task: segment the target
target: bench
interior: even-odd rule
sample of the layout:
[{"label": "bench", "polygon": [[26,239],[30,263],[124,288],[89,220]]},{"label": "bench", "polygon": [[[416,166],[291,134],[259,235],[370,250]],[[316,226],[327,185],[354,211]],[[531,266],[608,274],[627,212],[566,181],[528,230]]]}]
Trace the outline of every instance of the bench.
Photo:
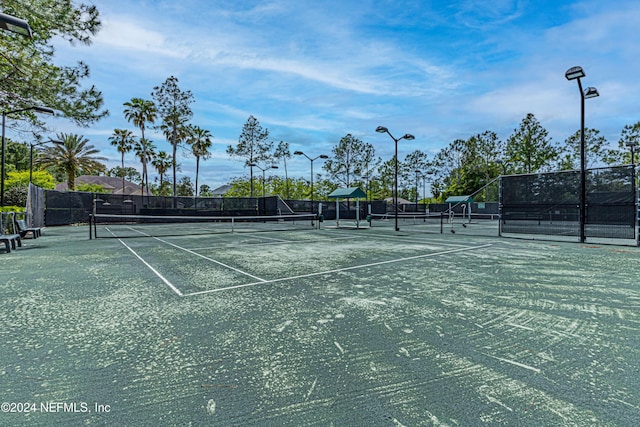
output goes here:
[{"label": "bench", "polygon": [[12,248],[14,250],[18,247],[22,247],[22,242],[20,234],[14,232],[16,227],[14,220],[14,212],[0,212],[0,242],[4,243],[5,247],[6,253],[10,253]]},{"label": "bench", "polygon": [[28,227],[26,220],[22,219],[16,219],[15,221],[16,227],[16,231],[20,234],[21,238],[25,238],[30,232],[32,237],[34,239],[35,239],[41,236],[41,228],[37,227]]}]

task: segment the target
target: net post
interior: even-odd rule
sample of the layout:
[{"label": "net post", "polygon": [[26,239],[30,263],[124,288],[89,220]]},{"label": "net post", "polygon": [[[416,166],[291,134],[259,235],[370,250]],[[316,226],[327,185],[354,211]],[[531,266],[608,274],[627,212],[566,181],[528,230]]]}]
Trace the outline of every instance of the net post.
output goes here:
[{"label": "net post", "polygon": [[444,216],[444,211],[441,211],[440,214],[440,234],[443,234]]},{"label": "net post", "polygon": [[231,220],[231,230],[232,234],[234,232],[235,218],[232,217]]},{"label": "net post", "polygon": [[94,221],[94,219],[93,214],[89,214],[89,240],[92,240],[93,238],[92,232],[92,228]]}]

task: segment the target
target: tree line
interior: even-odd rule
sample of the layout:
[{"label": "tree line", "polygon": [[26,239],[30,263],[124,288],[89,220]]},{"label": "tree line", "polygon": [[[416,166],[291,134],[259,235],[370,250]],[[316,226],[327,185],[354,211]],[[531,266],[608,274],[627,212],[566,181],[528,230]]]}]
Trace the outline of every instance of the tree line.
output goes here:
[{"label": "tree line", "polygon": [[[196,192],[201,160],[209,159],[212,137],[211,132],[189,123],[192,93],[179,90],[176,77],[170,77],[152,92],[153,100],[134,98],[124,104],[124,116],[140,130],[137,138],[132,130],[116,129],[109,140],[121,153],[121,166],[107,171],[97,150],[82,136],[61,134],[57,136],[65,143],[48,146],[38,154],[37,165],[48,168],[53,174],[64,175],[72,190],[75,174],[108,174],[126,179],[141,183],[146,194],[188,196],[209,196],[211,188],[203,184]],[[547,131],[533,114],[527,114],[509,137],[503,142],[494,131],[485,131],[465,139],[457,139],[431,156],[419,149],[411,151],[398,161],[399,197],[418,203],[441,202],[451,195],[475,194],[478,201],[496,200],[497,194],[486,187],[502,174],[536,173],[557,170],[579,169],[580,153],[580,134],[578,130],[562,143],[553,142]],[[249,176],[234,177],[225,195],[235,197],[257,197],[276,194],[286,199],[323,199],[336,188],[357,186],[365,190],[370,200],[379,200],[393,196],[395,173],[395,158],[383,159],[376,154],[374,145],[349,134],[345,135],[332,148],[326,158],[315,158],[322,163],[315,170],[313,196],[311,192],[310,177],[288,177],[287,163],[293,156],[289,142],[269,140],[269,129],[263,128],[257,118],[250,116],[241,131],[237,144],[227,146],[226,153],[232,158],[240,159],[249,170]],[[640,139],[640,121],[622,129],[617,147],[612,147],[597,129],[585,128],[585,139],[587,166],[628,164],[634,161],[631,148],[637,146]],[[174,160],[179,146],[188,144],[196,160],[195,189],[189,177],[175,178],[179,164]],[[172,154],[156,150],[155,146],[144,134],[150,124],[161,130],[172,148]],[[9,143],[9,162],[15,161],[14,173],[24,166],[26,144]],[[141,173],[135,168],[125,166],[125,153],[134,152],[141,165]],[[160,178],[159,184],[149,184],[148,166],[154,167]],[[36,173],[34,182],[43,181],[49,186],[53,180],[41,171]],[[419,195],[428,182],[432,193]],[[8,182],[8,187],[21,180],[14,175]],[[173,178],[171,183],[163,179],[171,169]],[[283,169],[284,174],[272,172],[274,168]]]},{"label": "tree line", "polygon": [[[456,139],[433,155],[418,149],[411,151],[402,159],[398,159],[398,196],[419,203],[444,201],[448,196],[476,194],[477,201],[497,200],[497,193],[489,191],[488,186],[502,174],[523,174],[578,169],[580,160],[580,130],[569,136],[561,143],[553,141],[548,132],[531,112],[522,119],[519,125],[505,141],[500,140],[495,132],[488,130],[465,139]],[[358,186],[365,190],[370,199],[380,200],[393,195],[395,175],[395,156],[384,161],[376,155],[374,146],[348,133],[332,148],[328,159],[322,163],[321,172],[314,175],[314,193],[316,199],[323,199],[336,188]],[[261,169],[284,162],[286,171],[286,160],[292,157],[287,143],[281,141],[274,149],[274,143],[268,141],[268,130],[263,130],[255,117],[251,116],[245,125],[238,145],[227,147],[227,153],[245,160],[245,166],[256,165]],[[635,163],[632,149],[640,144],[640,122],[623,127],[617,146],[613,148],[597,129],[585,128],[586,164],[587,168]],[[251,196],[256,185],[260,185],[258,194],[277,194],[291,199],[309,198],[309,180],[288,178],[285,171],[285,178],[273,174],[263,183],[252,176],[233,179],[230,194],[237,196]],[[426,183],[430,184],[431,194],[419,196]]]}]

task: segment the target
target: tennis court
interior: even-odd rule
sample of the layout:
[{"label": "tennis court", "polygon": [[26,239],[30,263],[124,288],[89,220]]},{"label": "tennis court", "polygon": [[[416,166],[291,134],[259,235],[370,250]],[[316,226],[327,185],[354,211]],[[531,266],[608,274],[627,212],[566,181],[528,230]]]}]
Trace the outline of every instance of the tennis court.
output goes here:
[{"label": "tennis court", "polygon": [[439,234],[439,225],[410,227],[333,228],[326,222],[321,228],[227,233],[127,237],[89,240],[88,226],[47,228],[39,240],[26,240],[22,250],[0,255],[1,376],[4,392],[0,425],[322,425],[326,426],[507,425],[566,425],[633,426],[640,420],[640,269],[638,248],[520,240],[471,233],[468,226]]}]

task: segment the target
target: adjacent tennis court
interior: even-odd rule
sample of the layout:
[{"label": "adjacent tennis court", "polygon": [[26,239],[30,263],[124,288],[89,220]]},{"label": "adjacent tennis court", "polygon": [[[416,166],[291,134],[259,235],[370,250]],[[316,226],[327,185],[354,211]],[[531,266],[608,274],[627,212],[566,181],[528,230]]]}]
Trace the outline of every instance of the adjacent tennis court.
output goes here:
[{"label": "adjacent tennis court", "polygon": [[88,226],[47,228],[40,239],[26,240],[24,249],[0,256],[0,315],[2,340],[0,371],[4,392],[0,425],[366,425],[370,426],[459,425],[636,425],[640,417],[640,319],[640,248],[506,239],[471,232],[474,226],[486,228],[488,224],[451,225],[440,235],[439,224],[403,224],[399,232],[380,221],[371,228],[333,228],[328,224],[263,231],[250,227],[223,233],[149,233],[123,223],[133,233],[114,238],[88,240]]}]

